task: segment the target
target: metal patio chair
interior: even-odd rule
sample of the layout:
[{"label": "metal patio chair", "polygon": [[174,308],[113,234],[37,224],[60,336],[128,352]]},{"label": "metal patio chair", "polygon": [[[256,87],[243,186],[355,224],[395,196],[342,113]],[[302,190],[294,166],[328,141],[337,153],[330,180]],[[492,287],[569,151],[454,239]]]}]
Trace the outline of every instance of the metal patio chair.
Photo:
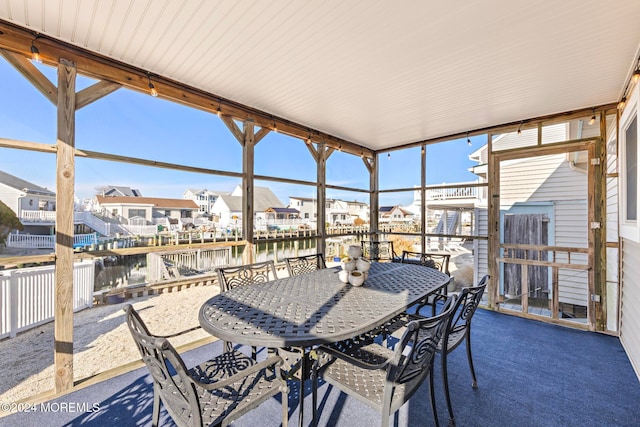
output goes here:
[{"label": "metal patio chair", "polygon": [[[221,293],[236,287],[264,283],[278,278],[275,267],[274,260],[231,267],[223,267],[217,268],[218,279]],[[224,341],[224,347],[225,351],[231,351],[232,347],[232,343]],[[252,346],[252,353],[254,360],[257,359],[257,348]]]},{"label": "metal patio chair", "polygon": [[152,425],[158,427],[161,402],[177,426],[199,426],[220,425],[225,426],[272,397],[281,394],[282,408],[282,426],[288,426],[288,388],[280,373],[281,357],[271,354],[265,361],[257,362],[246,355],[235,350],[223,353],[201,364],[188,369],[175,349],[167,339],[182,333],[166,336],[152,335],[134,308],[130,304],[124,307],[127,324],[140,353],[153,379],[154,393]]},{"label": "metal patio chair", "polygon": [[273,260],[268,261],[231,267],[223,267],[217,268],[217,273],[221,293],[236,287],[262,283],[278,278]]},{"label": "metal patio chair", "polygon": [[[451,254],[443,253],[434,253],[428,252],[424,253],[404,250],[401,257],[401,263],[417,264],[436,269],[450,276],[449,265]],[[428,305],[432,307],[432,315],[435,315],[437,302],[447,299],[447,287],[445,286],[437,293],[430,296],[416,305],[416,313],[418,313],[423,307]]]},{"label": "metal patio chair", "polygon": [[393,245],[393,241],[370,241],[362,240],[361,242],[363,257],[370,259],[371,261],[384,262],[398,262],[401,260],[394,251]]},{"label": "metal patio chair", "polygon": [[389,348],[386,344],[392,341],[386,338],[381,344],[367,340],[352,339],[329,345],[320,346],[316,350],[318,356],[312,372],[313,385],[312,392],[314,415],[314,425],[317,421],[317,383],[319,376],[328,383],[351,395],[380,412],[382,417],[381,426],[389,426],[389,417],[407,402],[428,376],[431,406],[436,426],[439,426],[434,393],[433,368],[434,358],[438,345],[443,337],[453,309],[453,303],[456,297],[452,296],[446,303],[446,307],[439,315],[429,318],[415,318],[405,315],[400,339],[394,341],[395,348]]},{"label": "metal patio chair", "polygon": [[316,254],[306,255],[302,256],[285,258],[284,260],[290,277],[326,268],[326,264],[322,253],[318,253]]},{"label": "metal patio chair", "polygon": [[463,288],[453,308],[453,312],[442,340],[439,344],[437,350],[441,354],[442,366],[442,371],[445,394],[449,416],[449,425],[455,425],[455,423],[449,390],[447,367],[447,355],[457,348],[461,343],[466,342],[467,357],[472,377],[472,387],[477,389],[477,380],[472,358],[471,345],[471,322],[474,314],[480,302],[490,276],[485,275],[476,286]]}]

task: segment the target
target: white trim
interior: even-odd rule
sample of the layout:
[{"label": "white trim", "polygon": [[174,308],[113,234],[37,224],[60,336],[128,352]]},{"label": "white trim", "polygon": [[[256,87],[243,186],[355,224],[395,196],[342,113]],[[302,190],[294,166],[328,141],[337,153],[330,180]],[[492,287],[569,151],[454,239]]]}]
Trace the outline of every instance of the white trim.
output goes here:
[{"label": "white trim", "polygon": [[[625,159],[627,159],[626,146],[626,135],[625,131],[636,117],[636,134],[638,139],[640,139],[640,119],[638,112],[639,85],[636,85],[629,93],[629,98],[624,110],[620,116],[619,131],[619,148],[620,154],[619,158],[620,184],[619,200],[620,204],[619,216],[620,226],[620,235],[625,238],[636,242],[640,242],[640,222],[638,219],[634,220],[626,220],[627,204],[626,194],[627,182],[626,176],[627,172]],[[640,197],[636,197],[636,216],[640,215]],[[636,164],[640,166],[640,140],[637,145],[637,155]],[[637,170],[636,189],[640,189],[640,170]]]}]

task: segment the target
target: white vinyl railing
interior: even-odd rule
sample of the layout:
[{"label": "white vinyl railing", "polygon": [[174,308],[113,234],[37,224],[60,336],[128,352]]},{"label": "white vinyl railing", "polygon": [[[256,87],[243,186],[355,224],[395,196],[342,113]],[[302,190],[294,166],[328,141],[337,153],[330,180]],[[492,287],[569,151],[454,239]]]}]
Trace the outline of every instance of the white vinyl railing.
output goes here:
[{"label": "white vinyl railing", "polygon": [[477,199],[481,197],[481,187],[467,187],[461,186],[463,187],[438,188],[432,189],[426,188],[426,200],[430,201],[441,200],[470,199]]},{"label": "white vinyl railing", "polygon": [[[19,234],[9,234],[6,243],[7,247],[17,248],[38,249],[51,249],[55,248],[55,235],[41,235]],[[92,233],[90,234],[84,234],[74,235],[74,247],[81,247],[93,244],[97,244],[97,233]]]},{"label": "white vinyl railing", "polygon": [[[0,272],[0,338],[15,337],[18,332],[24,331],[53,320],[54,316],[55,286],[55,266],[44,266],[31,268],[7,270]],[[73,284],[73,312],[91,307],[93,303],[94,281],[94,261],[84,261],[74,263]]]}]

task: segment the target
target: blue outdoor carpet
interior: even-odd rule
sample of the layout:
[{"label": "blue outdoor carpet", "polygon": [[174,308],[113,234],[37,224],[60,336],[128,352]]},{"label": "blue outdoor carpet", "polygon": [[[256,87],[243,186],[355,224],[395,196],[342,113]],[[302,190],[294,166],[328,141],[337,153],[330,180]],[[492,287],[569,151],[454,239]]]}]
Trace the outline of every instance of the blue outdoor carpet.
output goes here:
[{"label": "blue outdoor carpet", "polygon": [[[618,339],[614,337],[571,329],[478,309],[474,319],[472,338],[473,352],[479,388],[473,391],[464,345],[449,355],[449,379],[457,426],[574,426],[579,427],[640,426],[640,383]],[[43,405],[36,405],[37,412],[13,414],[0,419],[0,426],[151,426],[153,388],[145,367],[72,393]],[[320,426],[372,427],[381,424],[378,413],[356,400],[321,382],[319,393]],[[415,396],[403,406],[392,421],[392,425],[403,427],[420,427],[434,425],[428,397],[428,386],[426,382]],[[279,426],[281,421],[280,400],[273,398],[231,425],[245,427]],[[440,424],[446,427],[448,418],[441,380],[439,356],[436,360],[435,385]],[[191,366],[220,351],[221,345],[219,341],[184,354],[186,365]],[[290,426],[298,426],[298,411],[296,407],[299,390],[295,383],[291,383],[290,404]],[[309,381],[305,393],[305,427],[311,424],[311,397]],[[160,425],[173,426],[172,422],[163,409]]]}]

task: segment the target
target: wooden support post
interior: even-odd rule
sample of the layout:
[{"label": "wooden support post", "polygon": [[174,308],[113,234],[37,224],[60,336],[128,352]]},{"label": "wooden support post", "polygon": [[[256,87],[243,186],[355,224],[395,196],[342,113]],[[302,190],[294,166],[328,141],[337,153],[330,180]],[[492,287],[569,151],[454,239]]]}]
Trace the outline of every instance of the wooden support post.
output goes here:
[{"label": "wooden support post", "polygon": [[254,150],[255,146],[254,133],[254,122],[251,120],[246,120],[243,125],[243,148],[242,152],[243,156],[243,176],[242,180],[243,196],[243,210],[242,217],[243,237],[247,242],[243,256],[243,261],[247,264],[254,263],[254,161]]},{"label": "wooden support post", "polygon": [[552,319],[558,319],[559,315],[559,271],[558,267],[552,267],[552,298],[551,303]]},{"label": "wooden support post", "polygon": [[317,251],[326,255],[326,237],[327,233],[326,226],[326,162],[332,151],[330,151],[325,147],[324,143],[319,143],[317,146],[317,155],[316,159],[317,163],[317,193],[316,197],[317,201],[316,212],[316,218],[317,238],[316,243]]},{"label": "wooden support post", "polygon": [[379,160],[379,154],[377,154],[371,159],[370,178],[370,232],[374,233],[371,237],[372,240],[377,240],[378,236],[378,230],[379,194],[378,166]]},{"label": "wooden support post", "polygon": [[421,211],[421,232],[422,236],[421,241],[421,252],[427,252],[426,239],[424,235],[427,229],[427,225],[426,190],[426,146],[423,144],[421,148],[421,191],[420,189],[421,205],[420,207]]},{"label": "wooden support post", "polygon": [[521,268],[521,304],[523,313],[528,313],[528,309],[529,303],[528,301],[529,291],[528,265],[522,263]]},{"label": "wooden support post", "polygon": [[496,260],[488,264],[488,273],[491,278],[488,287],[488,303],[489,307],[495,309],[499,300],[499,280],[500,266],[498,261],[499,257],[499,230],[500,208],[500,199],[499,195],[500,185],[500,164],[492,150],[492,133],[487,134],[488,154],[488,223],[488,239],[487,244],[489,260]]},{"label": "wooden support post", "polygon": [[76,71],[74,63],[61,59],[58,67],[57,130],[56,181],[56,243],[55,286],[56,290],[54,324],[54,351],[55,391],[60,392],[70,389],[73,385],[73,254],[74,220],[73,208],[74,203],[75,159],[75,93]]},{"label": "wooden support post", "polygon": [[604,112],[601,113],[600,128],[601,136],[590,146],[589,159],[594,160],[589,162],[588,171],[589,178],[593,183],[593,191],[588,195],[589,215],[589,224],[599,224],[589,228],[589,246],[592,250],[589,255],[589,264],[593,267],[588,271],[589,283],[589,305],[588,322],[590,330],[603,331],[607,330],[606,273],[607,264],[606,259],[606,152],[606,119]]}]

